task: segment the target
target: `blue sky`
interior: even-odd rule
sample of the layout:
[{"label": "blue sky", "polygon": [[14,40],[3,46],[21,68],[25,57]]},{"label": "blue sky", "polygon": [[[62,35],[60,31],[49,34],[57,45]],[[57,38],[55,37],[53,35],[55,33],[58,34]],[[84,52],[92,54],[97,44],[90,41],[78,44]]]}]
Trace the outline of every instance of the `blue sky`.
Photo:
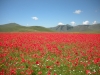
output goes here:
[{"label": "blue sky", "polygon": [[86,24],[84,25],[89,24],[93,24],[100,23],[100,0],[0,0],[0,24],[4,24],[13,22],[16,23],[21,24],[19,25],[30,26],[36,26],[36,25],[40,26],[49,27],[53,27],[59,25],[68,24],[73,25]]}]

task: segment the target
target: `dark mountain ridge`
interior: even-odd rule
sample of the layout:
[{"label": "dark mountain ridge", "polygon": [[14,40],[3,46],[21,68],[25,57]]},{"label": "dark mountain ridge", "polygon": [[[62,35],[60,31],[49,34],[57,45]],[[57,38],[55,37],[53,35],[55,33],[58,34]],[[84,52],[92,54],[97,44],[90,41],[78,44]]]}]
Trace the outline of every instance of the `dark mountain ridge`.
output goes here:
[{"label": "dark mountain ridge", "polygon": [[61,32],[100,32],[100,24],[94,24],[92,25],[79,25],[75,26],[67,25],[59,25],[55,27],[52,27],[49,29],[54,30]]},{"label": "dark mountain ridge", "polygon": [[73,28],[73,26],[66,24],[68,25],[59,25],[55,27],[51,27],[50,29],[52,30],[61,31],[67,31]]}]

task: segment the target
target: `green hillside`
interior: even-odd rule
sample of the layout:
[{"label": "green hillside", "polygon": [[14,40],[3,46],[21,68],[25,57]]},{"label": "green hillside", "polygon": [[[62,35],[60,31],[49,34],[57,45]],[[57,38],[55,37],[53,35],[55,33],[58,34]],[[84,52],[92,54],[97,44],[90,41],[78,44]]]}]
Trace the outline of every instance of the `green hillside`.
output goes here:
[{"label": "green hillside", "polygon": [[39,26],[32,26],[28,27],[19,25],[19,24],[14,23],[10,23],[8,24],[0,25],[0,32],[50,32],[54,31],[47,28]]}]

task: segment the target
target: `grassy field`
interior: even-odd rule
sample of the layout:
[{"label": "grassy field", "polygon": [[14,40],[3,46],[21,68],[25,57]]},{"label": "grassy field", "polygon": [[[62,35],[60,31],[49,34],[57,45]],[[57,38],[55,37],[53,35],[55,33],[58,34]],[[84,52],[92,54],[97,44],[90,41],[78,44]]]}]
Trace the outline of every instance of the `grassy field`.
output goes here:
[{"label": "grassy field", "polygon": [[0,75],[100,75],[100,34],[96,34],[76,33],[42,33],[38,32],[34,33],[21,33],[15,32],[17,33],[0,33]]}]

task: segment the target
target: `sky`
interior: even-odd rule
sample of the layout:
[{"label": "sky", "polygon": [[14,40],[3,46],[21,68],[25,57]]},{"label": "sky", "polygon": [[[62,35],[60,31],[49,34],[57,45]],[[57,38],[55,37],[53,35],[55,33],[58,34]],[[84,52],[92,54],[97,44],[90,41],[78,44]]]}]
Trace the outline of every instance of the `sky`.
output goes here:
[{"label": "sky", "polygon": [[37,26],[50,27],[54,27],[58,25],[64,25],[69,24],[74,26],[78,25],[82,25],[82,24],[86,25],[88,24],[92,25],[93,24],[100,23],[100,0],[0,0],[0,25],[2,24],[13,23],[17,23],[21,25],[28,26]]}]

